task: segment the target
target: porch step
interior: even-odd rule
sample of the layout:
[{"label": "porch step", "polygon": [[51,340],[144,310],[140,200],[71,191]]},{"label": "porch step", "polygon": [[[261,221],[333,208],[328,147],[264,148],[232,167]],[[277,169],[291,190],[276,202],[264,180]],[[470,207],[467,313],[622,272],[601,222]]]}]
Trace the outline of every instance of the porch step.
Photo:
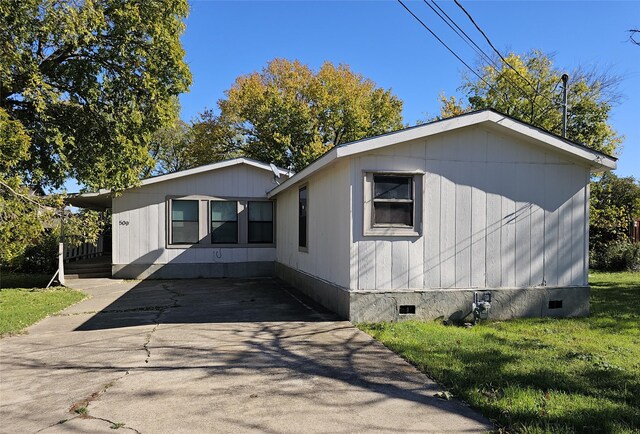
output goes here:
[{"label": "porch step", "polygon": [[76,274],[78,273],[69,274],[65,273],[65,279],[75,279],[98,278],[112,278],[110,270],[109,272],[84,273]]},{"label": "porch step", "polygon": [[65,263],[65,277],[70,279],[79,278],[94,278],[111,277],[111,255],[107,255],[99,257],[86,259]]},{"label": "porch step", "polygon": [[111,270],[111,262],[107,263],[68,263],[64,264],[65,270],[83,270],[102,269],[106,269]]}]

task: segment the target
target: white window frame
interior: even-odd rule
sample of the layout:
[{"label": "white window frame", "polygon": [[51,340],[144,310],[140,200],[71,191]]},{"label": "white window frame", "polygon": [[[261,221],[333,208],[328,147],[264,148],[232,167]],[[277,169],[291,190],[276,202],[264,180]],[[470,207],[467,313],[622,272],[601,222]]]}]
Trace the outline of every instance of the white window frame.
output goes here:
[{"label": "white window frame", "polygon": [[[392,171],[368,170],[363,172],[363,196],[364,200],[363,209],[363,236],[394,237],[419,237],[422,233],[422,213],[424,172],[406,171]],[[386,224],[374,224],[374,196],[375,192],[374,177],[379,175],[386,176],[393,176],[410,177],[412,181],[413,209],[412,222],[413,226]]]},{"label": "white window frame", "polygon": [[185,201],[196,202],[198,206],[198,220],[197,220],[199,229],[198,234],[198,239],[201,240],[201,220],[200,205],[198,199],[188,198],[173,198],[168,201],[167,224],[167,246],[174,247],[190,246],[194,245],[199,244],[199,240],[194,243],[173,243],[173,202],[180,201]]},{"label": "white window frame", "polygon": [[[199,195],[174,196],[165,196],[165,248],[170,249],[201,248],[274,248],[276,245],[276,208],[276,202],[265,198],[245,197],[223,197]],[[191,244],[186,243],[180,244],[172,244],[172,202],[181,200],[193,200],[199,202],[199,242]],[[210,201],[230,201],[237,202],[238,223],[238,243],[211,243],[211,210]],[[273,209],[273,243],[248,243],[248,202],[271,202]]]}]

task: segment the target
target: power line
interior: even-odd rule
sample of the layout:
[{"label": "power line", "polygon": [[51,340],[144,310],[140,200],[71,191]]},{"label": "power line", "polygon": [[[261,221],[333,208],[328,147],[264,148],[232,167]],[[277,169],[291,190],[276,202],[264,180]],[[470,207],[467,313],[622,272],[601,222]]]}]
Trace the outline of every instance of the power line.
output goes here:
[{"label": "power line", "polygon": [[483,82],[492,90],[494,90],[497,94],[502,96],[506,103],[509,104],[505,97],[492,86],[476,71],[470,66],[459,56],[433,31],[412,11],[404,4],[402,0],[397,0],[404,8],[408,12],[427,30],[452,54],[475,75]]},{"label": "power line", "polygon": [[511,69],[528,84],[537,95],[541,96],[546,99],[551,103],[555,105],[556,103],[546,96],[541,94],[529,80],[525,77],[506,60],[500,52],[493,44],[489,38],[476,22],[469,12],[464,8],[458,0],[454,0],[455,4],[463,11],[476,28],[482,35],[493,50],[507,66]]},{"label": "power line", "polygon": [[[446,19],[425,0],[422,1],[441,19],[468,45],[481,57],[487,58],[490,67],[492,67],[497,74],[499,66],[496,63],[490,56],[486,54],[482,48],[478,46],[472,38],[441,8],[437,4],[434,0],[430,1],[448,18]],[[497,75],[497,79],[503,79],[519,90],[526,99],[530,99],[526,91],[517,83],[505,75]],[[535,104],[534,100],[530,101]],[[455,25],[455,28],[451,25]],[[464,37],[460,34],[464,34]],[[538,107],[542,109],[539,105]]]},{"label": "power line", "polygon": [[[496,67],[498,66],[496,64],[490,56],[489,57],[461,27],[440,7],[436,2],[432,0],[433,5],[443,14],[444,14],[449,21],[445,20],[427,1],[428,0],[423,0],[425,4],[431,8],[455,33],[481,56],[485,58]],[[452,23],[458,30],[458,31],[451,26]],[[464,37],[459,33],[461,32],[464,36]]]}]

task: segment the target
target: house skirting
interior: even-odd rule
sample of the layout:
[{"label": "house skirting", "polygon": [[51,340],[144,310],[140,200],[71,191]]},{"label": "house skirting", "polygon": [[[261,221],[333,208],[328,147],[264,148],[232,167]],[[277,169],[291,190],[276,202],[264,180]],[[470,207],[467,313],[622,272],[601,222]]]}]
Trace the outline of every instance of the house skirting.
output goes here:
[{"label": "house skirting", "polygon": [[[364,322],[397,321],[414,319],[423,320],[445,319],[455,321],[471,320],[474,292],[490,292],[492,299],[488,319],[499,320],[523,317],[562,317],[585,316],[589,314],[589,287],[560,287],[556,288],[544,287],[522,288],[399,290],[388,291],[376,290],[362,290],[352,291],[289,267],[280,263],[275,263],[275,275],[287,282],[300,291],[345,319],[355,323]],[[405,306],[416,313],[400,314],[400,306]]]},{"label": "house skirting", "polygon": [[275,266],[275,275],[288,283],[296,289],[335,313],[344,319],[350,319],[350,313],[349,309],[350,303],[350,295],[349,290],[306,273],[296,270],[276,261]]},{"label": "house skirting", "polygon": [[112,264],[112,276],[115,278],[128,279],[176,279],[199,278],[238,278],[261,277],[269,277],[274,275],[274,262],[270,261],[264,261],[260,262],[211,263],[188,263],[180,264],[176,263],[164,264]]}]

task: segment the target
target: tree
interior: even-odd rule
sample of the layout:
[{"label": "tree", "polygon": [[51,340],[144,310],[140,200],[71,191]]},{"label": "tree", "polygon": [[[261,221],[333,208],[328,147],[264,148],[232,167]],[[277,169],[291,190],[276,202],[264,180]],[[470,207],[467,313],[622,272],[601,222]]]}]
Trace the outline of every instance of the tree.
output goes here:
[{"label": "tree", "polygon": [[153,165],[148,167],[143,176],[171,173],[239,156],[240,139],[233,131],[228,123],[224,122],[210,110],[206,110],[189,124],[179,119],[171,125],[158,130],[153,134],[149,144],[149,151],[153,161]]},{"label": "tree", "polygon": [[206,110],[191,122],[191,141],[189,149],[192,165],[197,166],[202,165],[237,157],[241,155],[242,137],[234,130],[229,122],[220,116],[216,116],[212,110]]},{"label": "tree", "polygon": [[24,0],[0,2],[0,43],[2,58],[0,65],[0,107],[5,110],[11,120],[20,122],[30,139],[30,159],[21,161],[15,168],[24,183],[42,192],[49,187],[58,187],[70,176],[91,188],[105,187],[117,190],[135,184],[150,161],[147,145],[154,131],[173,121],[175,96],[189,88],[190,75],[179,38],[184,29],[183,21],[188,11],[187,0],[164,0],[137,2],[124,2],[116,0],[90,0],[79,2],[60,0]]},{"label": "tree", "polygon": [[189,149],[191,142],[191,127],[184,121],[177,119],[172,125],[161,128],[153,133],[152,137],[149,143],[149,150],[150,154],[153,159],[154,165],[149,167],[144,177],[150,174],[155,175],[177,172],[192,167]]},{"label": "tree", "polygon": [[0,264],[7,264],[12,262],[24,252],[27,246],[36,241],[43,230],[43,221],[53,216],[53,209],[40,199],[32,194],[21,182],[21,178],[16,175],[16,167],[29,159],[29,153],[30,139],[20,122],[11,120],[5,110],[0,107],[0,151],[2,158],[0,158]]},{"label": "tree", "polygon": [[[493,108],[508,115],[544,129],[558,135],[562,133],[562,98],[559,85],[563,71],[553,66],[552,57],[538,51],[533,51],[523,55],[510,53],[505,59],[508,64],[500,63],[499,67],[489,66],[484,67],[481,72],[482,79],[473,79],[468,76],[464,77],[461,88],[469,102],[466,106],[463,101],[441,95],[441,117],[449,117],[463,112],[488,108]],[[619,97],[615,88],[620,79],[596,71],[578,68],[570,74],[570,85],[568,93],[568,115],[567,138],[608,154],[615,154],[622,140],[608,122],[611,108]]]},{"label": "tree", "polygon": [[610,243],[628,240],[630,225],[634,219],[640,217],[640,184],[632,177],[618,177],[614,174],[607,172],[598,180],[591,183],[590,217],[590,248],[598,256],[602,255]]},{"label": "tree", "polygon": [[[298,61],[274,59],[263,70],[239,77],[218,103],[220,116],[205,113],[202,121],[193,126],[201,129],[207,125],[225,136],[227,145],[224,149],[233,150],[235,144],[243,155],[299,170],[335,145],[391,131],[402,127],[402,102],[388,90],[377,88],[374,82],[354,72],[346,65],[336,66],[326,61],[316,73]],[[239,143],[232,141],[237,136],[241,137]],[[219,125],[229,125],[228,130]]]}]

